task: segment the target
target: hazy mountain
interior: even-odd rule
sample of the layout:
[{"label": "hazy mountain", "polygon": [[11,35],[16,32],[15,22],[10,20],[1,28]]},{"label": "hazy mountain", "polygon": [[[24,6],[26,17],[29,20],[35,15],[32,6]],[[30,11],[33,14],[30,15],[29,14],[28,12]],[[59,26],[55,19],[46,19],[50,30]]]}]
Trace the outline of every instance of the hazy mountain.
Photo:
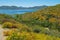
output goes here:
[{"label": "hazy mountain", "polygon": [[28,7],[23,7],[11,6],[0,6],[0,9],[39,9],[47,7],[48,6],[43,5],[45,6],[40,6]]}]

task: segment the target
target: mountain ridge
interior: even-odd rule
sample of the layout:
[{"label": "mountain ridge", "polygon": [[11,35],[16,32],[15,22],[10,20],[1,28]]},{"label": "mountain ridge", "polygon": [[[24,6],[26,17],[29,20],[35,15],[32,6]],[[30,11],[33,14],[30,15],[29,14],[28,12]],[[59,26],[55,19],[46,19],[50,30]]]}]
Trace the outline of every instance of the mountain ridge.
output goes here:
[{"label": "mountain ridge", "polygon": [[48,6],[42,5],[44,6],[40,6],[28,7],[23,7],[11,6],[0,6],[0,9],[37,9],[41,8],[40,9]]}]

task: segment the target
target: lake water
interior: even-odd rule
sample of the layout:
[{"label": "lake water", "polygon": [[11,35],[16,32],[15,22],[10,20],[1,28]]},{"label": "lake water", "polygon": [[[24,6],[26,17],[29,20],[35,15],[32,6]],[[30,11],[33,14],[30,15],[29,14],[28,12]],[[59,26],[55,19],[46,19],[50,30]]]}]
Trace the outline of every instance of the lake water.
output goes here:
[{"label": "lake water", "polygon": [[14,10],[4,10],[0,9],[0,13],[3,14],[20,14],[28,12],[33,12],[37,10],[38,9],[26,9]]}]

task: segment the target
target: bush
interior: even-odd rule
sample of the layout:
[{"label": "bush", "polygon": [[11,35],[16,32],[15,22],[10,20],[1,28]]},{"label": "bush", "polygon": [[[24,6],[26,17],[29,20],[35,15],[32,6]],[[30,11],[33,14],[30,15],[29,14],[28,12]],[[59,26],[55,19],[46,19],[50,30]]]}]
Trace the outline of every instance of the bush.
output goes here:
[{"label": "bush", "polygon": [[7,22],[3,23],[3,28],[12,28],[13,24],[10,22]]},{"label": "bush", "polygon": [[32,34],[25,32],[20,33],[14,32],[13,34],[9,36],[6,40],[35,40],[33,34]]},{"label": "bush", "polygon": [[4,36],[6,36],[10,35],[9,32],[10,31],[5,31],[3,32]]},{"label": "bush", "polygon": [[16,28],[20,27],[20,24],[16,24],[15,22],[15,24],[11,22],[7,22],[3,23],[3,28]]},{"label": "bush", "polygon": [[18,31],[15,29],[11,29],[9,30],[4,30],[3,32],[4,36],[9,36],[13,34],[11,33]]},{"label": "bush", "polygon": [[60,38],[53,36],[51,36],[43,34],[32,33],[24,32],[20,33],[18,32],[14,32],[13,34],[9,36],[6,40],[60,40]]}]

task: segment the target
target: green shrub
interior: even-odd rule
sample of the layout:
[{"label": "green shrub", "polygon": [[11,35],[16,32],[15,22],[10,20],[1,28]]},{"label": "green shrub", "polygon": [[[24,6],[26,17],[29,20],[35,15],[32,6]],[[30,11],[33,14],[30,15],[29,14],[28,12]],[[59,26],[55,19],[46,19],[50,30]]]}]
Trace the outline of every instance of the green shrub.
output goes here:
[{"label": "green shrub", "polygon": [[34,38],[33,34],[32,34],[25,32],[19,33],[21,32],[17,33],[19,32],[14,32],[13,34],[9,36],[6,40],[34,40]]},{"label": "green shrub", "polygon": [[10,22],[7,22],[3,23],[3,28],[10,28],[14,25]]},{"label": "green shrub", "polygon": [[51,36],[43,34],[32,33],[24,32],[20,33],[18,32],[14,32],[12,35],[8,36],[9,37],[5,40],[60,40],[60,38],[53,36]]}]

